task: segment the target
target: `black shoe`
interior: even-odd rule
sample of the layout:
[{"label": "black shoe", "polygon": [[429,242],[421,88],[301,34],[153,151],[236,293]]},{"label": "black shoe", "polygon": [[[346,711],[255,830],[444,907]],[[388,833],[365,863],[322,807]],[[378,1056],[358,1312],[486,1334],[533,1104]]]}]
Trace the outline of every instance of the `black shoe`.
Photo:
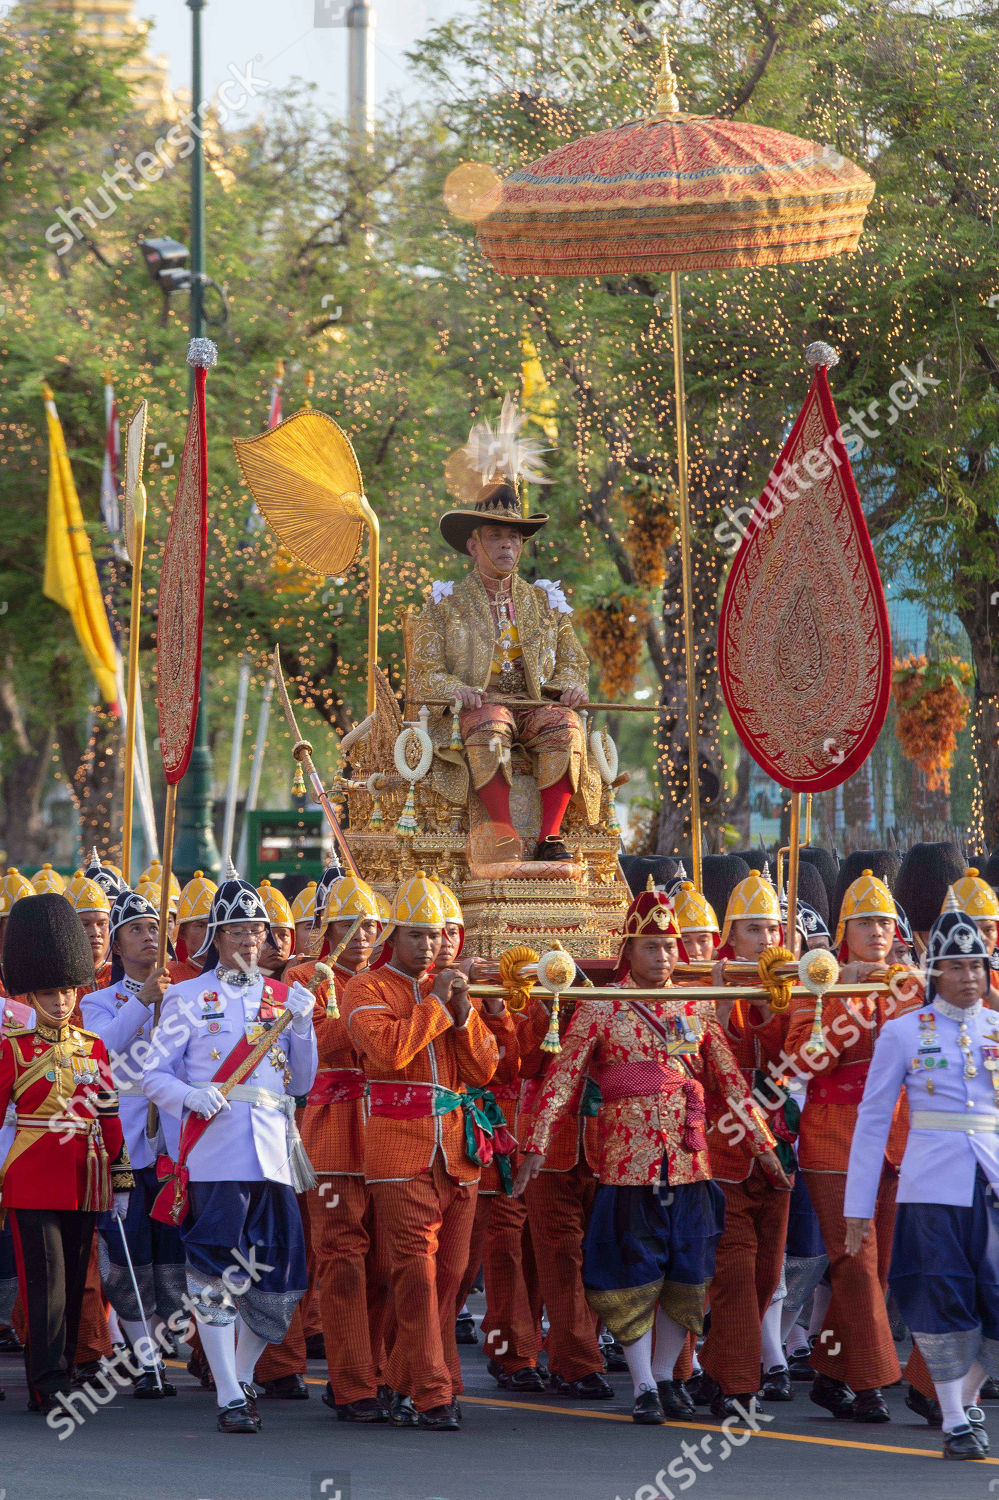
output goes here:
[{"label": "black shoe", "polygon": [[257,1433],[261,1427],[260,1418],[252,1412],[247,1401],[233,1403],[219,1410],[217,1421],[218,1430],[223,1433]]},{"label": "black shoe", "polygon": [[570,1396],[580,1399],[613,1399],[614,1393],[613,1389],[600,1372],[595,1372],[570,1382],[558,1376],[552,1377],[551,1388],[556,1394]]},{"label": "black shoe", "polygon": [[421,1429],[437,1431],[453,1431],[460,1430],[460,1421],[453,1409],[453,1402],[446,1405],[438,1405],[418,1414],[417,1424]]},{"label": "black shoe", "polygon": [[910,1384],[904,1397],[905,1405],[916,1414],[924,1418],[928,1425],[939,1429],[942,1425],[942,1415],[940,1406],[936,1398],[928,1398]]},{"label": "black shoe", "polygon": [[657,1388],[661,1406],[666,1418],[676,1420],[688,1419],[696,1415],[696,1408],[682,1380],[675,1379],[657,1382]]},{"label": "black shoe", "polygon": [[943,1459],[962,1460],[984,1460],[986,1456],[970,1423],[965,1423],[944,1434],[943,1449]]},{"label": "black shoe", "polygon": [[604,1358],[604,1368],[607,1373],[622,1373],[627,1371],[628,1367],[626,1358],[622,1347],[616,1339],[600,1345]]},{"label": "black shoe", "polygon": [[395,1393],[392,1398],[388,1414],[390,1424],[397,1427],[416,1427],[419,1423],[419,1418],[410,1396]]},{"label": "black shoe", "polygon": [[260,1415],[257,1405],[257,1400],[261,1390],[250,1382],[241,1382],[240,1387],[243,1391],[246,1403],[252,1415],[259,1420]]},{"label": "black shoe", "polygon": [[789,1370],[786,1366],[778,1366],[765,1372],[760,1389],[760,1395],[767,1400],[779,1402],[786,1402],[793,1401],[794,1397]]},{"label": "black shoe", "polygon": [[988,1377],[983,1383],[980,1389],[979,1396],[979,1401],[990,1400],[999,1400],[999,1381],[994,1377]]},{"label": "black shoe", "polygon": [[385,1424],[388,1420],[388,1415],[381,1401],[376,1398],[371,1397],[340,1405],[335,1407],[338,1421],[363,1424]]},{"label": "black shoe", "polygon": [[134,1380],[132,1393],[134,1398],[147,1400],[168,1397],[175,1397],[177,1393],[175,1385],[166,1380],[161,1369],[158,1382],[156,1371],[150,1368],[144,1368],[139,1376]]},{"label": "black shoe", "polygon": [[854,1393],[845,1383],[823,1374],[815,1374],[809,1398],[814,1403],[830,1411],[836,1419],[851,1419],[854,1414]]},{"label": "black shoe", "polygon": [[854,1421],[870,1424],[878,1424],[890,1421],[890,1413],[879,1388],[870,1388],[856,1393],[853,1405],[852,1417]]},{"label": "black shoe", "polygon": [[749,1417],[762,1414],[763,1409],[758,1400],[756,1393],[740,1393],[724,1395],[719,1388],[710,1405],[710,1414],[718,1420],[724,1420],[728,1418],[736,1418],[744,1422],[748,1421]]},{"label": "black shoe", "polygon": [[187,1364],[188,1373],[198,1379],[203,1389],[214,1391],[216,1389],[214,1378],[205,1356],[196,1350],[191,1355]]},{"label": "black shoe", "polygon": [[478,1337],[474,1319],[469,1315],[461,1315],[456,1319],[455,1328],[456,1343],[460,1345],[478,1345]]},{"label": "black shoe", "polygon": [[494,1376],[501,1388],[516,1392],[540,1392],[546,1390],[546,1384],[539,1371],[533,1367],[525,1367],[514,1372],[509,1373],[501,1372]]},{"label": "black shoe", "polygon": [[661,1425],[665,1423],[666,1417],[657,1389],[642,1390],[634,1402],[632,1410],[632,1419],[634,1423],[641,1425]]},{"label": "black shoe", "polygon": [[14,1354],[23,1353],[23,1345],[14,1329],[7,1326],[0,1328],[0,1353],[10,1353]]},{"label": "black shoe", "polygon": [[983,1453],[988,1454],[990,1445],[985,1426],[985,1414],[979,1406],[969,1406],[966,1410],[966,1415]]},{"label": "black shoe", "polygon": [[296,1400],[302,1400],[309,1399],[309,1391],[304,1377],[297,1373],[280,1377],[274,1380],[261,1382],[260,1393],[269,1399]]},{"label": "black shoe", "polygon": [[810,1382],[814,1380],[816,1372],[810,1363],[811,1346],[796,1349],[788,1354],[788,1370],[791,1380],[797,1382]]},{"label": "black shoe", "polygon": [[87,1381],[99,1377],[102,1373],[102,1361],[98,1360],[75,1365],[71,1369],[71,1380],[74,1385],[81,1385]]},{"label": "black shoe", "polygon": [[572,862],[573,857],[561,838],[553,835],[549,835],[538,843],[534,852],[533,859],[540,861]]},{"label": "black shoe", "polygon": [[313,1334],[306,1339],[305,1344],[307,1360],[325,1360],[326,1355],[324,1335],[320,1334]]},{"label": "black shoe", "polygon": [[710,1406],[711,1402],[720,1389],[716,1382],[706,1372],[702,1371],[686,1382],[686,1389],[695,1406]]},{"label": "black shoe", "polygon": [[453,1397],[449,1404],[449,1408],[460,1424],[463,1416],[461,1407],[458,1399]]}]

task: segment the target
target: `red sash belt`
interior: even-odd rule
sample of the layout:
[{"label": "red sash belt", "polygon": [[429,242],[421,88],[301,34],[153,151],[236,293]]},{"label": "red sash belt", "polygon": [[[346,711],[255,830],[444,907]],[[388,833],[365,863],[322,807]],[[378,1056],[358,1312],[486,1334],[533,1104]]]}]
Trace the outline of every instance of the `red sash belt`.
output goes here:
[{"label": "red sash belt", "polygon": [[838,1068],[827,1078],[814,1078],[808,1082],[807,1102],[858,1105],[862,1098],[870,1066],[870,1059],[846,1064]]},{"label": "red sash belt", "polygon": [[678,1090],[684,1094],[686,1109],[683,1143],[688,1152],[707,1150],[705,1134],[705,1109],[703,1089],[699,1081],[664,1068],[659,1062],[653,1059],[610,1065],[602,1069],[597,1080],[604,1103],[627,1097],[645,1097],[672,1093]]},{"label": "red sash belt", "polygon": [[369,1087],[370,1115],[402,1120],[410,1120],[433,1117],[459,1107],[460,1095],[435,1084],[405,1081],[395,1082],[382,1082],[372,1081]]},{"label": "red sash belt", "polygon": [[365,1075],[361,1069],[349,1068],[329,1069],[319,1069],[307,1100],[309,1106],[326,1105],[357,1100],[363,1096],[366,1085]]}]

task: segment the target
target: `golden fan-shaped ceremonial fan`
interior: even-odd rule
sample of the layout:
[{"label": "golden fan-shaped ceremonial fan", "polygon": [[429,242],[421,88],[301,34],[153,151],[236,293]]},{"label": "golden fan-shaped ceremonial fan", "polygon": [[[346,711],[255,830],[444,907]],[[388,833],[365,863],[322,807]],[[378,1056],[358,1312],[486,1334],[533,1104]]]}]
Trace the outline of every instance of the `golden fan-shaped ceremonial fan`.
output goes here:
[{"label": "golden fan-shaped ceremonial fan", "polygon": [[[144,399],[129,420],[126,432],[124,501],[124,527],[125,545],[130,560],[135,565],[135,546],[136,498],[142,479],[148,410],[148,404]],[[145,513],[145,496],[143,490],[139,500],[143,521]]]},{"label": "golden fan-shaped ceremonial fan", "polygon": [[366,517],[362,508],[363,480],[350,440],[331,417],[313,408],[296,413],[260,436],[232,441],[243,476],[268,524],[298,563],[322,577],[346,573],[359,556]]}]

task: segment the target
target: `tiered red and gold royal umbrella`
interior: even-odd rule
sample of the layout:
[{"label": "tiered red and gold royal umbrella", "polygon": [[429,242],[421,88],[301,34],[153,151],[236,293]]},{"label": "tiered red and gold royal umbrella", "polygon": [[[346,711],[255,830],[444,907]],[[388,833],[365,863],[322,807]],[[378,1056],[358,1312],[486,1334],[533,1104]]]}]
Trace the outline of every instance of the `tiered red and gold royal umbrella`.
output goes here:
[{"label": "tiered red and gold royal umbrella", "polygon": [[875,185],[868,175],[833,150],[775,130],[737,120],[681,113],[665,41],[655,114],[573,141],[507,177],[477,230],[484,252],[497,270],[510,276],[583,276],[669,273],[671,289],[685,646],[693,874],[699,888],[701,854],[687,460],[680,283],[681,271],[788,264],[855,251]]}]

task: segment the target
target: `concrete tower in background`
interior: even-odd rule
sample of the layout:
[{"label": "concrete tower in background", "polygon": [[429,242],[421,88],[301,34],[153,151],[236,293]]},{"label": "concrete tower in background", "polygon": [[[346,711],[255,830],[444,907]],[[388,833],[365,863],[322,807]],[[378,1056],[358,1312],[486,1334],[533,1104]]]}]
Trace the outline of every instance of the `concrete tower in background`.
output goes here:
[{"label": "concrete tower in background", "polygon": [[374,129],[375,106],[375,87],[374,83],[376,14],[366,0],[353,0],[345,18],[349,34],[348,47],[348,125],[352,134],[358,137],[370,134]]}]

